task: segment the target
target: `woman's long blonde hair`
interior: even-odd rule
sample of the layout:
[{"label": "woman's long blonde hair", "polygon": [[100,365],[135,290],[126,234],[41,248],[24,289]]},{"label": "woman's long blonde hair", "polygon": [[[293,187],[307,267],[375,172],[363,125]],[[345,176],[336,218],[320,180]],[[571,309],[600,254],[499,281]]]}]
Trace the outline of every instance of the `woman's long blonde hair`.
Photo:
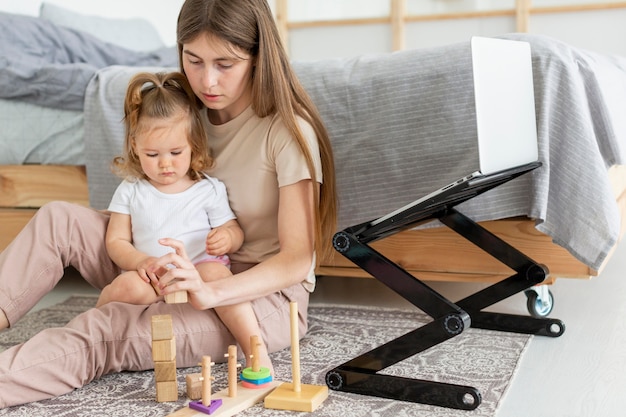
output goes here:
[{"label": "woman's long blonde hair", "polygon": [[335,172],[332,149],[328,133],[314,104],[295,75],[283,46],[270,9],[265,0],[186,0],[181,9],[178,20],[177,37],[180,63],[182,68],[182,45],[192,41],[202,34],[211,34],[248,53],[255,64],[252,74],[252,106],[257,116],[262,117],[278,114],[305,156],[308,168],[314,181],[318,181],[308,145],[298,125],[296,117],[301,117],[313,127],[318,139],[323,173],[323,182],[319,191],[314,186],[316,199],[319,203],[315,221],[316,241],[315,243],[319,261],[330,254],[332,236],[335,232],[337,220]]},{"label": "woman's long blonde hair", "polygon": [[193,181],[202,178],[202,172],[210,168],[214,162],[209,149],[205,127],[201,120],[196,104],[196,97],[191,88],[185,75],[179,72],[159,73],[142,72],[133,76],[129,82],[124,102],[124,113],[125,137],[123,155],[114,157],[112,164],[113,171],[122,178],[146,178],[141,166],[139,158],[135,150],[135,139],[137,135],[150,130],[149,119],[167,119],[181,115],[187,119],[189,123],[187,134],[187,139],[191,148],[191,162],[188,174]]}]

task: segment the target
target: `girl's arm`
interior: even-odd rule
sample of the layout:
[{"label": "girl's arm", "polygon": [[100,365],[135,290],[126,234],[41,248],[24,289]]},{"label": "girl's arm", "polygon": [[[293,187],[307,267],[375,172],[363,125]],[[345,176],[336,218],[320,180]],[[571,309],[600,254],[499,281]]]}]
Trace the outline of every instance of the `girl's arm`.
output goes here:
[{"label": "girl's arm", "polygon": [[130,215],[117,213],[111,213],[106,235],[106,248],[110,258],[123,270],[137,270],[142,277],[149,282],[149,278],[144,270],[149,266],[146,262],[150,260],[154,261],[156,258],[151,257],[139,251],[133,246],[132,241],[131,220]]},{"label": "girl's arm", "polygon": [[[298,183],[279,188],[278,233],[280,249],[277,254],[263,262],[245,271],[225,279],[205,283],[200,279],[199,275],[187,258],[180,242],[165,239],[160,242],[171,246],[178,252],[162,256],[154,266],[171,263],[178,266],[160,278],[161,291],[166,294],[181,290],[188,290],[190,302],[195,308],[204,309],[244,302],[265,296],[303,281],[312,267],[314,248],[314,214],[317,206],[314,197],[312,180],[303,180]],[[180,280],[167,286],[174,279]]]}]

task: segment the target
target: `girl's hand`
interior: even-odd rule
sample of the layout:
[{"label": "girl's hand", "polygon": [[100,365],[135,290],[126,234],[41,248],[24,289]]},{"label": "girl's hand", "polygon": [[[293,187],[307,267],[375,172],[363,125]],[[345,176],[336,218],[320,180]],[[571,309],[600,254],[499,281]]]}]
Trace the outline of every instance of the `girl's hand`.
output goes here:
[{"label": "girl's hand", "polygon": [[244,238],[243,231],[236,220],[232,219],[221,225],[211,230],[208,234],[206,240],[206,251],[208,255],[219,256],[232,253],[238,250],[242,246]]},{"label": "girl's hand", "polygon": [[189,299],[189,303],[198,310],[202,310],[214,307],[216,304],[215,296],[211,291],[207,283],[202,280],[198,271],[189,259],[182,242],[169,238],[159,239],[159,243],[172,248],[175,252],[169,253],[157,259],[152,265],[147,275],[155,274],[163,268],[167,268],[167,272],[159,276],[157,285],[162,295],[168,294],[183,290],[187,291]]},{"label": "girl's hand", "polygon": [[206,250],[207,254],[215,256],[220,256],[224,255],[228,253],[232,250],[232,237],[230,232],[225,228],[217,227],[219,228],[212,229],[208,234],[206,240]]},{"label": "girl's hand", "polygon": [[151,281],[156,284],[158,281],[158,275],[165,272],[157,268],[156,274],[152,273],[149,273],[153,268],[158,258],[154,257],[147,257],[140,262],[139,262],[136,268],[138,274],[145,282],[150,283]]}]

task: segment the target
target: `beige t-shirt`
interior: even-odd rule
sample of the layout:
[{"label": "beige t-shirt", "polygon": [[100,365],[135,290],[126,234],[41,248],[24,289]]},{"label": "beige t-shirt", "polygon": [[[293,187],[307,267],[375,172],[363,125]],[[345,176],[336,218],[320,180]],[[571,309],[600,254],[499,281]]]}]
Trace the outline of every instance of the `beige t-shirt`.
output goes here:
[{"label": "beige t-shirt", "polygon": [[[262,118],[257,117],[252,108],[248,107],[244,112],[234,119],[222,125],[214,125],[209,122],[205,111],[203,112],[207,128],[209,143],[215,159],[215,164],[208,174],[222,181],[226,186],[231,206],[244,232],[244,242],[240,250],[230,256],[232,263],[259,263],[277,253],[279,249],[277,226],[278,214],[279,187],[287,186],[312,177],[308,170],[305,159],[296,143],[278,116],[273,116]],[[317,181],[322,182],[322,174],[318,143],[313,129],[305,120],[299,119],[299,127],[307,139],[316,170]],[[305,286],[312,290],[315,279],[312,267],[308,278],[309,284]]]}]

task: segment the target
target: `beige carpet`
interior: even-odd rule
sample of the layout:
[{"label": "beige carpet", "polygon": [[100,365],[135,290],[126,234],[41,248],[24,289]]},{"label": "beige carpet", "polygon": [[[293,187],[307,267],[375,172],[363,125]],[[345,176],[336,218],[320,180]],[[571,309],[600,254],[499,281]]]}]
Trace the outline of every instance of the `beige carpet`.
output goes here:
[{"label": "beige carpet", "polygon": [[[469,329],[461,335],[386,369],[385,373],[408,374],[416,378],[473,386],[481,392],[483,402],[476,410],[465,411],[331,391],[329,397],[315,412],[315,416],[336,417],[395,416],[494,416],[510,384],[531,336],[474,329]],[[417,311],[323,305],[312,305],[310,309],[310,330],[300,345],[302,383],[324,385],[325,372],[364,352],[370,350],[429,321],[429,317]],[[178,369],[179,390],[180,398],[178,403],[156,403],[155,398],[154,375],[152,371],[119,373],[106,376],[68,394],[52,399],[0,411],[0,416],[134,416],[166,416],[185,405],[185,374],[199,372],[199,368]],[[94,297],[75,296],[62,303],[28,315],[13,328],[0,334],[0,351],[23,341],[43,328],[63,325],[73,317],[95,305]],[[289,348],[271,355],[278,380],[291,381],[291,360]],[[259,404],[239,414],[243,416],[291,416],[303,414],[287,411],[267,410]],[[213,369],[215,390],[226,387],[226,365],[220,364]]]}]

